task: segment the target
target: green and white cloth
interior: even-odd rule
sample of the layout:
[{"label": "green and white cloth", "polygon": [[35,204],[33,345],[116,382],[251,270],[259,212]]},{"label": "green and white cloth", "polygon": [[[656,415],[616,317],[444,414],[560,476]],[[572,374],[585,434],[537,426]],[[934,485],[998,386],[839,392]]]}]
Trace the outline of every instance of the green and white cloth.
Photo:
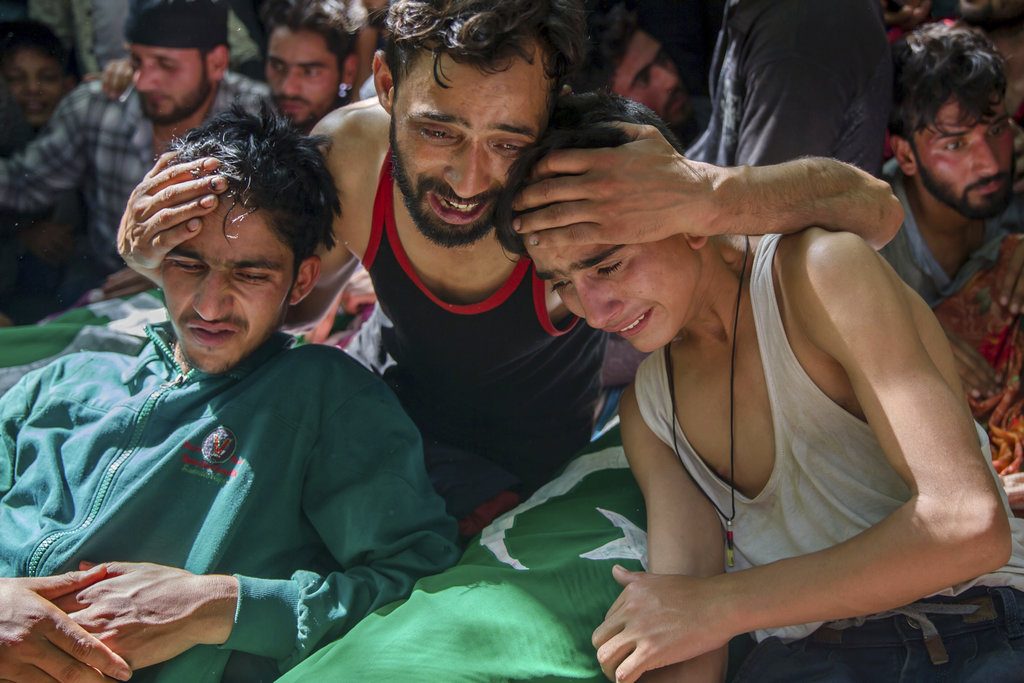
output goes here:
[{"label": "green and white cloth", "polygon": [[148,341],[144,331],[145,326],[167,320],[166,310],[157,289],[124,298],[99,302],[70,310],[43,324],[0,328],[0,394],[4,393],[29,371],[47,364],[56,358],[78,351],[110,351],[136,355]]},{"label": "green and white cloth", "polygon": [[498,518],[473,541],[458,564],[444,573],[419,580],[410,598],[372,613],[340,640],[320,650],[282,678],[282,682],[324,680],[405,681],[603,681],[590,637],[621,590],[610,574],[615,562],[635,571],[644,567],[646,554],[646,522],[642,497],[628,469],[615,429],[593,446],[598,450],[578,456],[559,477],[543,487],[521,505]]}]

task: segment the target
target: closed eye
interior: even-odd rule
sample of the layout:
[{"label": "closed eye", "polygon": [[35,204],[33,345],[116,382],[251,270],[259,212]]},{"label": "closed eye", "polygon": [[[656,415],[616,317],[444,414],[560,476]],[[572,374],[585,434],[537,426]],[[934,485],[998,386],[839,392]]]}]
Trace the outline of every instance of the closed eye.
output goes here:
[{"label": "closed eye", "polygon": [[268,281],[270,278],[268,274],[255,272],[238,272],[236,276],[247,282],[256,283],[260,283]]},{"label": "closed eye", "polygon": [[597,268],[597,272],[603,276],[607,276],[612,274],[619,270],[622,266],[622,260],[611,265]]}]

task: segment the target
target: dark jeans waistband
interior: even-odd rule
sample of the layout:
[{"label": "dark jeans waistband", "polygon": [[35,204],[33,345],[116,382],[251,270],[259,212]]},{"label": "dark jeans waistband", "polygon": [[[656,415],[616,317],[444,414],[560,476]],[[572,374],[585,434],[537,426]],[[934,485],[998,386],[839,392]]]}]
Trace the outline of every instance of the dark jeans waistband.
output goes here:
[{"label": "dark jeans waistband", "polygon": [[[1024,624],[1021,619],[1024,614],[1024,593],[1009,587],[976,586],[956,596],[936,596],[923,599],[918,603],[978,605],[978,609],[971,614],[931,614],[929,617],[942,637],[953,637],[957,635],[999,626],[1005,627],[1008,637],[1015,638],[1024,635]],[[869,620],[860,625],[844,629],[837,629],[824,625],[807,637],[810,642],[823,645],[833,645],[845,647],[878,647],[925,639],[920,626],[907,616],[899,614],[885,618]]]}]

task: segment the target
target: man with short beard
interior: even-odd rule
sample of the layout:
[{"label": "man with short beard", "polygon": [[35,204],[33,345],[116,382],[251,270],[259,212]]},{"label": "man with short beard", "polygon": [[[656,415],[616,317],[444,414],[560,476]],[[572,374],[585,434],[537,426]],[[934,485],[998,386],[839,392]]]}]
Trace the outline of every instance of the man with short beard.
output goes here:
[{"label": "man with short beard", "polygon": [[[889,126],[895,158],[886,166],[886,175],[905,210],[905,224],[882,253],[899,275],[933,307],[962,289],[975,274],[994,265],[1004,236],[1024,226],[1024,202],[1012,192],[1013,136],[1003,100],[1006,84],[1002,60],[987,37],[968,29],[935,24],[920,28],[894,47],[895,97]],[[976,398],[997,390],[996,373],[977,351],[952,334],[950,338],[962,379]],[[1017,314],[1024,302],[1024,284],[1017,284],[1024,252],[1017,250],[1015,266],[1006,270],[1011,280],[1001,288],[1009,310]]]},{"label": "man with short beard", "polygon": [[83,84],[63,99],[45,130],[19,154],[0,160],[0,208],[22,212],[43,210],[51,206],[61,190],[81,189],[87,206],[87,231],[93,258],[84,262],[77,278],[79,291],[101,284],[104,277],[124,266],[113,245],[119,219],[130,193],[174,137],[182,136],[212,114],[227,110],[234,103],[254,112],[269,98],[266,86],[227,71],[227,2],[215,0],[132,0],[124,32],[134,67],[133,88],[114,102],[105,97],[98,82]]},{"label": "man with short beard", "polygon": [[302,131],[308,133],[319,120],[330,111],[348,103],[359,65],[359,57],[355,51],[359,30],[366,19],[366,10],[361,0],[268,0],[261,9],[261,17],[269,35],[264,77],[270,87],[277,110]]}]

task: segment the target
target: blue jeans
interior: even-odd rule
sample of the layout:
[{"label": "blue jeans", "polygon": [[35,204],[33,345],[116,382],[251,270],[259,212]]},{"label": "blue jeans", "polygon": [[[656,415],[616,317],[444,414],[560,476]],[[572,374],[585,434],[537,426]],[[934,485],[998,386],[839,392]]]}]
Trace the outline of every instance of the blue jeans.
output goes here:
[{"label": "blue jeans", "polygon": [[776,638],[770,638],[758,644],[736,672],[733,683],[782,681],[861,682],[902,682],[937,681],[991,683],[1016,683],[1024,680],[1024,593],[1007,587],[976,587],[955,598],[928,598],[929,603],[981,603],[982,607],[973,615],[932,615],[931,620],[937,628],[948,663],[935,664],[937,647],[927,648],[919,625],[903,615],[869,621],[860,626],[839,631],[823,627],[809,637],[786,644]]}]

